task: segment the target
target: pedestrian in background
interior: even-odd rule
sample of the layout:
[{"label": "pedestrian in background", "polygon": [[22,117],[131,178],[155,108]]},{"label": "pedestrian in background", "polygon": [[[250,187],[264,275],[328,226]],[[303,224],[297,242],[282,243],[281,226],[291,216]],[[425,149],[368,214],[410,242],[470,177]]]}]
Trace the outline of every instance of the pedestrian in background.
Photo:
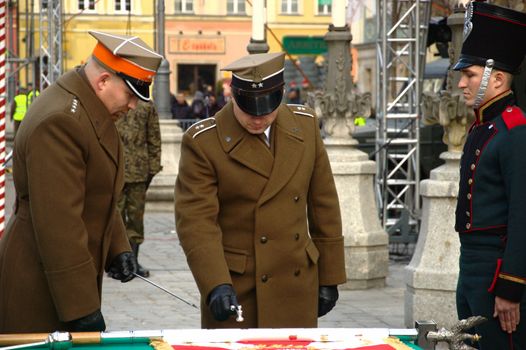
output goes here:
[{"label": "pedestrian in background", "polygon": [[139,101],[136,109],[130,111],[116,121],[116,126],[122,141],[124,153],[124,186],[121,197],[118,203],[118,207],[124,222],[128,238],[137,263],[137,273],[144,277],[149,277],[150,273],[138,263],[139,247],[144,241],[144,215],[147,190],[154,176],[162,170],[161,161],[161,140],[158,114],[152,101],[145,102]]},{"label": "pedestrian in background", "polygon": [[185,95],[183,92],[178,92],[175,97],[174,102],[171,107],[172,117],[174,119],[191,119],[192,117],[191,109],[186,100]]},{"label": "pedestrian in background", "polygon": [[460,267],[457,290],[457,308],[459,320],[474,316],[484,316],[487,320],[472,330],[481,336],[479,343],[481,350],[526,350],[526,253],[526,217],[525,213],[526,203],[526,117],[524,112],[518,107],[511,86],[514,74],[525,57],[526,49],[526,14],[483,2],[471,2],[467,7],[463,44],[459,60],[452,69],[462,72],[458,85],[462,91],[467,106],[474,108],[476,119],[467,136],[461,159],[460,178],[455,227],[460,239]]},{"label": "pedestrian in background", "polygon": [[193,98],[190,109],[191,109],[191,118],[196,119],[203,119],[207,117],[206,105],[204,100],[204,96],[203,92],[199,91],[196,91]]},{"label": "pedestrian in background", "polygon": [[31,106],[15,137],[13,164],[13,176],[16,193],[15,206],[4,235],[0,240],[0,333],[20,333],[66,331],[104,331],[106,327],[101,310],[101,295],[104,270],[112,272],[113,278],[126,282],[133,278],[136,267],[122,220],[115,207],[123,185],[122,147],[114,122],[122,113],[135,108],[138,99],[149,100],[149,86],[163,58],[137,37],[90,31],[98,42],[87,63],[65,74],[44,90]]},{"label": "pedestrian in background", "polygon": [[16,133],[21,123],[25,116],[30,105],[33,101],[39,94],[39,92],[33,88],[33,84],[29,82],[27,85],[27,88],[21,87],[18,94],[14,98],[13,103],[11,109],[11,117],[14,122],[14,131],[16,135]]},{"label": "pedestrian in background", "polygon": [[[233,73],[232,84],[233,100],[213,117],[194,124],[183,136],[179,169],[175,191],[175,208],[176,230],[201,295],[201,324],[203,328],[300,328],[317,326],[317,318],[324,315],[333,308],[338,298],[337,285],[346,282],[342,231],[339,202],[333,177],[314,111],[307,107],[282,105],[283,87],[284,53],[248,55],[222,69]],[[242,306],[244,321],[238,324],[232,316]]]}]

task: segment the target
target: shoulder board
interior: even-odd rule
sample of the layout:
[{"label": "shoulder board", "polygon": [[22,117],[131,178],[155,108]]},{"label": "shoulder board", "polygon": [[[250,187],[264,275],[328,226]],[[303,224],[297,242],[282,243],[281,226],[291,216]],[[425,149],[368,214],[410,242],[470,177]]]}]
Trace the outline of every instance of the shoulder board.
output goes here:
[{"label": "shoulder board", "polygon": [[298,104],[287,104],[287,105],[291,110],[294,113],[298,115],[310,117],[314,117],[316,116],[316,112],[311,108],[307,106]]},{"label": "shoulder board", "polygon": [[200,134],[215,127],[216,127],[215,118],[211,117],[212,118],[207,118],[202,120],[195,123],[186,130],[186,134],[187,133],[193,138],[197,137]]},{"label": "shoulder board", "polygon": [[509,130],[513,129],[515,127],[526,124],[526,117],[525,117],[523,112],[519,107],[515,106],[508,106],[502,114],[502,118],[508,129]]}]

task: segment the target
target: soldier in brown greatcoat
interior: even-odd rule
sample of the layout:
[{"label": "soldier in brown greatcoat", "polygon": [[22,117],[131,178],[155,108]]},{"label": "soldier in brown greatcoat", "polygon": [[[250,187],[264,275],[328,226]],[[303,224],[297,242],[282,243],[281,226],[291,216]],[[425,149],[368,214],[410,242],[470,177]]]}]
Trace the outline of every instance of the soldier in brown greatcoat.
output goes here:
[{"label": "soldier in brown greatcoat", "polygon": [[[202,328],[317,327],[317,318],[330,311],[338,298],[337,285],[346,282],[341,221],[338,198],[329,161],[319,132],[318,121],[312,110],[306,107],[282,105],[284,53],[248,55],[224,68],[233,72],[232,87],[234,99],[213,117],[194,124],[183,136],[179,169],[175,192],[176,229],[201,295]],[[240,304],[245,321],[237,323],[232,316]]]},{"label": "soldier in brown greatcoat", "polygon": [[[152,101],[146,102],[140,101],[135,109],[130,111],[116,121],[116,126],[123,144],[124,158],[124,187],[118,205],[135,258],[138,259],[139,247],[144,241],[144,213],[147,190],[153,178],[161,169],[161,142],[159,120],[158,114]],[[149,270],[145,269],[137,261],[137,273],[144,277],[149,277]]]},{"label": "soldier in brown greatcoat", "polygon": [[14,149],[13,174],[16,193],[16,205],[5,234],[0,240],[0,333],[70,331],[101,331],[105,329],[105,322],[100,310],[103,272],[111,269],[114,278],[125,282],[132,279],[136,266],[116,204],[123,182],[122,148],[113,120],[121,113],[136,106],[138,98],[149,99],[148,87],[161,61],[161,56],[155,53],[139,38],[95,32],[89,32],[99,41],[87,64],[65,74],[54,84],[45,89],[32,105],[16,136]]}]

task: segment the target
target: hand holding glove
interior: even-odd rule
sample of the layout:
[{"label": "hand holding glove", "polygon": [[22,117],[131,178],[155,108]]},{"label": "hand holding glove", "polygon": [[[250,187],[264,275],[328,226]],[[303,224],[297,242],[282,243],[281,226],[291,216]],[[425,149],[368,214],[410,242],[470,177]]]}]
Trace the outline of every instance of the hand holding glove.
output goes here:
[{"label": "hand holding glove", "polygon": [[236,314],[236,310],[231,310],[231,304],[237,308],[239,305],[237,299],[236,294],[231,284],[223,284],[216,287],[210,292],[209,297],[209,308],[215,320],[219,321],[223,321],[227,320],[230,316]]},{"label": "hand holding glove", "polygon": [[102,332],[106,330],[105,322],[102,314],[100,310],[96,310],[96,311],[88,315],[72,321],[68,322],[69,331],[76,332]]},{"label": "hand holding glove", "polygon": [[124,283],[130,281],[135,277],[133,273],[137,273],[137,263],[134,254],[131,252],[123,252],[114,258],[109,268],[108,275],[114,279],[119,280]]},{"label": "hand holding glove", "polygon": [[337,300],[339,296],[337,286],[320,286],[319,289],[318,312],[318,317],[323,316],[332,310],[335,305]]}]

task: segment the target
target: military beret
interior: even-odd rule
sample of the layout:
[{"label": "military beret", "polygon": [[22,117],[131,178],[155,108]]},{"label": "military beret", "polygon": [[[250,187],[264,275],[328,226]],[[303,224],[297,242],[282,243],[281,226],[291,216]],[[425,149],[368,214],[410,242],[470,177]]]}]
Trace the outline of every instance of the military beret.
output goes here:
[{"label": "military beret", "polygon": [[526,14],[524,13],[480,1],[473,1],[468,4],[465,15],[464,34],[464,40],[459,60],[453,67],[454,70],[460,70],[473,65],[485,66],[488,59],[493,59],[495,68],[511,73],[515,73],[522,61],[526,53]]},{"label": "military beret", "polygon": [[122,78],[131,90],[142,100],[146,101],[150,100],[149,87],[153,79],[162,60],[162,56],[157,53],[142,40],[138,37],[134,36],[120,35],[106,33],[95,31],[88,31],[98,41],[92,54],[95,59],[104,66],[115,73]]},{"label": "military beret", "polygon": [[245,112],[254,116],[259,116],[268,114],[275,110],[281,102],[283,97],[283,93],[284,79],[283,75],[284,69],[284,52],[276,53],[254,54],[245,56],[229,64],[220,70],[232,72],[232,78],[231,85],[234,98],[238,106]]}]

